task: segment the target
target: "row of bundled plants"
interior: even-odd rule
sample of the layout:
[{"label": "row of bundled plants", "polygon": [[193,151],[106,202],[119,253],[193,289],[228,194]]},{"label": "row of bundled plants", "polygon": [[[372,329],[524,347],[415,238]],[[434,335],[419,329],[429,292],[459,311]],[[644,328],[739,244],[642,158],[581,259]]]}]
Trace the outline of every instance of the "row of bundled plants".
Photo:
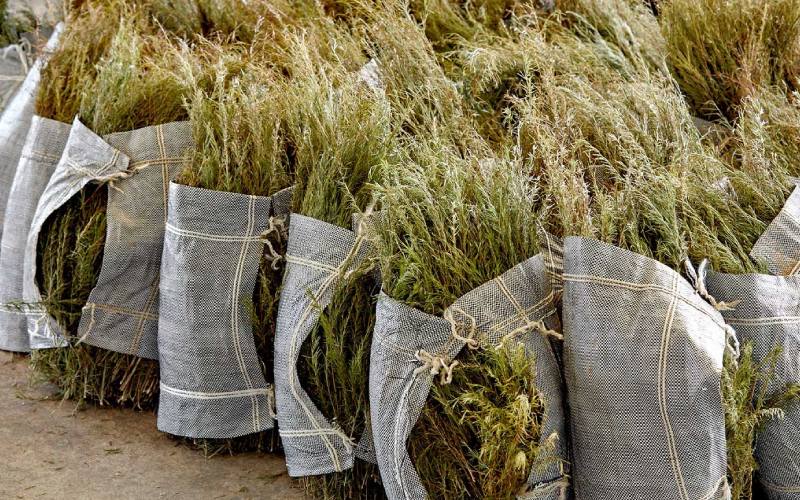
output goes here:
[{"label": "row of bundled plants", "polygon": [[[370,433],[369,370],[378,292],[429,315],[440,316],[460,297],[540,252],[541,234],[592,238],[652,258],[680,272],[687,258],[726,273],[765,273],[765,264],[750,257],[752,247],[784,205],[800,172],[800,5],[797,0],[668,0],[654,8],[634,0],[495,1],[263,2],[89,0],[70,3],[59,49],[47,57],[36,105],[37,115],[69,123],[76,117],[99,135],[189,119],[196,147],[176,182],[194,187],[266,197],[293,185],[291,212],[355,232],[375,251],[352,271],[344,273],[300,349],[297,369],[301,386],[324,416],[356,446]],[[513,498],[523,490],[530,474],[552,450],[542,432],[547,402],[538,391],[534,361],[512,342],[495,348],[463,349],[447,383],[434,382],[406,448],[423,487],[432,498]],[[90,184],[47,221],[39,241],[39,284],[47,310],[68,333],[72,347],[34,351],[31,361],[39,377],[54,382],[68,399],[148,409],[157,405],[159,374],[157,362],[81,344],[75,336],[82,309],[97,280],[104,248],[107,186]],[[746,344],[738,360],[727,354],[721,383],[728,448],[728,476],[734,500],[753,498],[757,433],[800,395],[792,384],[776,397],[766,397],[762,389],[774,376],[778,351],[759,361]],[[259,267],[252,304],[253,336],[265,379],[276,385],[273,359],[287,239],[284,220],[269,236]],[[307,493],[320,498],[383,498],[379,467],[359,456],[351,469],[302,478]],[[209,454],[247,450],[276,451],[281,446],[275,429],[238,438],[194,440]],[[717,136],[698,130],[698,118],[711,123]]]}]

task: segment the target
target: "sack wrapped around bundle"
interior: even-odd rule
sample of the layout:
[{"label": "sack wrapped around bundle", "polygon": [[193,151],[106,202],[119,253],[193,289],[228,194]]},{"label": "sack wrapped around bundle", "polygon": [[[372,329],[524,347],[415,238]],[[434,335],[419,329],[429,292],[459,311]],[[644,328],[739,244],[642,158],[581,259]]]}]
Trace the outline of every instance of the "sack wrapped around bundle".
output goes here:
[{"label": "sack wrapped around bundle", "polygon": [[[717,301],[733,305],[722,311],[725,320],[735,330],[740,342],[752,344],[753,361],[761,365],[770,357],[776,354],[773,378],[758,391],[768,400],[781,395],[789,384],[800,384],[800,368],[797,359],[800,348],[800,278],[797,274],[800,267],[800,189],[795,189],[785,206],[755,245],[752,254],[756,259],[765,259],[768,267],[776,276],[753,274],[738,275],[710,272],[705,281],[707,292]],[[781,418],[770,418],[758,434],[755,449],[758,479],[769,500],[800,500],[800,401],[788,401]]]},{"label": "sack wrapped around bundle", "polygon": [[289,474],[294,477],[318,475],[342,471],[353,467],[354,456],[372,461],[369,452],[359,453],[352,441],[360,436],[349,436],[318,409],[302,386],[297,370],[302,346],[316,325],[323,309],[329,305],[336,290],[375,250],[364,236],[338,226],[295,213],[291,214],[285,271],[278,313],[275,347],[275,373],[276,405],[281,436]]},{"label": "sack wrapped around bundle", "polygon": [[31,125],[9,195],[9,199],[6,211],[6,220],[0,245],[0,329],[0,349],[19,352],[30,352],[27,323],[23,308],[23,273],[25,249],[29,231],[40,197],[48,183],[61,157],[70,132],[70,125],[53,120],[34,116]]},{"label": "sack wrapped around bundle", "polygon": [[268,232],[275,229],[274,218],[287,214],[291,197],[291,189],[280,191],[271,197],[256,196],[191,187],[172,183],[169,190],[168,220],[163,250],[158,345],[161,379],[157,429],[171,434],[195,438],[233,438],[274,428],[273,389],[265,380],[253,335],[252,314],[253,294]]},{"label": "sack wrapped around bundle", "polygon": [[[156,172],[158,186],[162,186],[169,173],[168,164],[159,160],[190,147],[189,129],[185,122],[178,122],[100,137],[91,131],[76,118],[74,122],[62,156],[39,201],[28,235],[24,258],[23,291],[31,349],[41,349],[65,346],[69,339],[42,304],[42,297],[37,284],[37,251],[39,235],[48,218],[90,182],[108,182],[109,189],[120,195],[114,199],[128,201],[119,206],[113,201],[108,205],[109,230],[107,237],[104,261],[114,262],[118,267],[110,269],[119,280],[108,285],[107,304],[99,304],[95,300],[82,315],[82,337],[87,343],[99,338],[115,338],[120,335],[125,336],[126,345],[132,345],[138,335],[140,344],[155,345],[156,329],[151,326],[157,319],[157,283],[160,258],[160,241],[164,223],[165,192],[159,187],[157,198],[152,198],[151,173]],[[127,208],[137,213],[148,208],[156,207],[157,218],[141,220],[129,219]],[[114,315],[117,322],[113,327],[99,324],[108,315]],[[135,210],[130,207],[132,199],[140,206]],[[102,278],[98,284],[101,291],[104,287]],[[153,338],[141,340],[147,333]]]},{"label": "sack wrapped around bundle", "polygon": [[107,225],[103,257],[97,284],[92,290],[82,312],[77,334],[83,343],[112,351],[154,360],[158,359],[157,340],[158,331],[159,281],[167,208],[167,193],[171,182],[184,166],[193,143],[189,122],[174,122],[162,125],[109,135],[106,139],[108,143],[130,159],[128,173],[108,186]]},{"label": "sack wrapped around bundle", "polygon": [[[40,74],[44,59],[40,58],[34,64],[14,96],[7,104],[0,116],[0,235],[2,235],[4,225],[5,213],[9,192],[34,113],[34,105],[40,79]],[[57,45],[59,37],[63,29],[63,23],[59,23],[50,37],[44,49],[45,54],[54,51]]]},{"label": "sack wrapped around bundle", "polygon": [[563,287],[562,315],[564,339],[564,368],[570,411],[573,477],[576,497],[583,499],[634,498],[684,499],[691,498],[728,499],[725,422],[720,389],[724,353],[730,332],[720,313],[697,293],[694,287],[674,270],[650,258],[594,240],[568,236],[562,246],[549,237],[546,254],[556,287]]},{"label": "sack wrapped around bundle", "polygon": [[381,475],[388,497],[392,499],[424,499],[427,494],[407,450],[407,441],[424,406],[433,383],[448,383],[453,371],[459,369],[455,358],[465,347],[492,349],[512,344],[522,345],[526,355],[534,361],[533,379],[544,403],[540,441],[544,454],[532,466],[523,498],[558,500],[569,495],[569,482],[565,472],[568,446],[566,441],[561,370],[550,337],[559,337],[560,324],[556,310],[555,296],[546,275],[543,257],[536,256],[516,266],[497,278],[465,294],[447,309],[443,317],[428,314],[381,294],[378,301],[376,323],[371,354],[370,381],[370,402],[373,439]]}]

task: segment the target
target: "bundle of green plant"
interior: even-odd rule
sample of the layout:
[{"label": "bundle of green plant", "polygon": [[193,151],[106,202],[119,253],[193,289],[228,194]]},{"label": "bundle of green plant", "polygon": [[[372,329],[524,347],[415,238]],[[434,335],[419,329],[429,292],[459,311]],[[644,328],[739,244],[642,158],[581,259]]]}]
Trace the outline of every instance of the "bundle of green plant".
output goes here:
[{"label": "bundle of green plant", "polygon": [[[441,316],[456,299],[537,253],[536,216],[533,207],[537,205],[536,195],[518,163],[497,158],[463,157],[456,148],[434,137],[407,145],[409,157],[402,167],[389,174],[379,189],[383,210],[377,233],[384,292],[391,298],[429,314]],[[542,456],[540,420],[543,409],[533,380],[532,362],[515,347],[465,350],[458,356],[450,384],[434,384],[427,402],[409,437],[408,446],[411,461],[428,495],[434,498],[512,498],[520,492],[533,466]]]},{"label": "bundle of green plant", "polygon": [[800,3],[796,0],[751,0],[741,1],[719,0],[704,0],[698,1],[678,0],[663,3],[659,19],[665,40],[669,66],[695,115],[711,120],[722,117],[732,122],[736,121],[739,107],[745,98],[764,87],[779,86],[792,90],[797,90],[800,73]]},{"label": "bundle of green plant", "polygon": [[[144,20],[135,12],[129,11],[117,21],[116,31],[110,34],[104,31],[98,36],[107,47],[106,54],[85,53],[87,40],[73,30],[83,26],[82,22],[71,25],[68,42],[53,57],[47,67],[54,71],[60,70],[68,79],[57,86],[51,79],[40,91],[39,102],[50,106],[39,110],[56,113],[58,120],[72,119],[66,114],[79,113],[83,122],[99,134],[109,134],[183,119],[187,116],[182,106],[183,95],[179,85],[162,72],[178,62],[167,57],[170,42],[167,37],[142,33]],[[45,307],[73,341],[82,309],[97,280],[105,239],[106,186],[88,186],[48,220],[38,247],[39,273],[37,278]],[[35,371],[61,388],[65,396],[107,404],[130,405],[141,408],[152,407],[157,396],[158,367],[153,362],[125,354],[109,352],[79,343],[69,349],[39,350],[31,357]],[[92,70],[79,76],[66,71],[68,62],[89,65],[94,57],[100,58]],[[87,22],[113,18],[103,7],[85,14]],[[58,80],[58,74],[50,73],[49,78]],[[54,60],[58,68],[51,68]]]},{"label": "bundle of green plant", "polygon": [[[206,41],[200,52],[184,47],[176,56],[183,60],[174,77],[187,88],[186,106],[197,147],[190,162],[178,177],[177,182],[195,187],[261,196],[269,196],[290,185],[292,178],[284,133],[282,126],[288,110],[286,98],[288,86],[281,76],[251,59],[247,46],[242,44],[226,45]],[[276,312],[283,265],[273,265],[272,253],[265,249],[259,268],[253,299],[251,316],[256,349],[266,381],[272,382],[272,358]],[[208,455],[249,450],[274,451],[280,445],[276,431],[269,430],[232,439],[194,439],[195,444],[203,448]],[[286,239],[275,232],[268,247],[282,254]]]},{"label": "bundle of green plant", "polygon": [[[725,139],[718,147],[721,158],[735,170],[736,174],[727,181],[739,204],[748,208],[756,218],[762,221],[769,221],[776,216],[775,210],[790,202],[789,196],[795,186],[796,179],[800,173],[800,128],[796,125],[800,119],[800,107],[779,89],[763,89],[741,102],[739,120],[725,135]],[[751,254],[764,257],[763,252],[781,252],[781,249],[760,246],[770,238],[765,234],[766,240],[760,241]],[[784,262],[765,262],[772,272],[785,266],[793,266],[791,251]]]},{"label": "bundle of green plant", "polygon": [[731,486],[731,499],[736,500],[752,500],[753,496],[753,477],[758,468],[755,456],[756,440],[758,434],[769,420],[782,418],[783,409],[791,403],[796,403],[800,397],[800,385],[795,384],[789,385],[776,395],[769,397],[767,392],[769,385],[775,378],[776,364],[780,355],[780,349],[775,349],[758,364],[753,358],[753,344],[748,342],[743,347],[738,363],[729,356],[725,357],[725,369],[722,373],[722,391],[725,410],[728,466],[728,475]]},{"label": "bundle of green plant", "polygon": [[[289,241],[311,234],[307,228],[315,227],[313,238],[288,249],[286,278],[282,292],[279,324],[290,325],[278,331],[275,347],[276,359],[283,362],[275,367],[278,416],[290,471],[294,475],[312,474],[295,470],[296,464],[304,461],[288,434],[306,424],[297,410],[297,397],[307,397],[328,422],[318,425],[333,426],[348,440],[358,441],[368,430],[367,393],[371,334],[374,317],[372,298],[377,289],[369,262],[362,259],[368,250],[361,234],[352,231],[354,214],[363,212],[372,206],[373,196],[370,187],[394,161],[394,136],[389,105],[382,93],[363,79],[358,70],[366,63],[354,34],[344,29],[330,31],[329,35],[338,39],[339,57],[333,58],[318,51],[305,35],[296,39],[293,52],[297,56],[289,68],[291,96],[288,100],[285,127],[295,178]],[[370,498],[383,496],[377,467],[356,459],[352,467],[339,465],[324,471],[321,465],[314,475],[302,479],[305,488],[313,495],[326,498]],[[312,292],[304,281],[310,276],[292,258],[313,260],[341,254],[344,259],[333,264],[341,269],[329,291]],[[319,319],[310,324],[294,349],[295,316],[291,304],[307,302]],[[289,387],[294,381],[295,362],[298,380],[307,396],[293,396]]]},{"label": "bundle of green plant", "polygon": [[[742,172],[732,168],[701,143],[690,113],[668,77],[640,70],[635,81],[619,76],[603,60],[589,59],[591,71],[565,71],[559,56],[530,61],[526,98],[515,101],[514,112],[518,118],[517,143],[532,173],[541,184],[546,228],[558,235],[579,235],[596,238],[656,259],[678,270],[686,255],[697,261],[708,258],[716,269],[732,272],[745,272],[755,268],[748,254],[752,246],[784,203],[773,196],[763,197],[757,217],[753,206],[743,205],[727,187],[738,178],[744,179]],[[773,185],[750,183],[755,192],[773,192]],[[584,42],[574,37],[570,54],[580,50]],[[565,47],[565,39],[555,47]]]},{"label": "bundle of green plant", "polygon": [[428,135],[434,127],[437,134],[459,144],[464,151],[485,146],[472,125],[472,116],[464,106],[456,82],[448,77],[438,60],[435,52],[423,29],[407,11],[395,2],[387,1],[373,4],[364,15],[362,42],[366,53],[377,62],[386,96],[393,113],[393,120],[399,129],[410,135]]},{"label": "bundle of green plant", "polygon": [[[526,76],[535,74],[540,64],[551,64],[555,72],[584,72],[599,85],[610,78],[636,80],[642,73],[665,72],[663,42],[654,17],[638,2],[621,2],[613,1],[589,2],[577,0],[556,3],[556,9],[550,13],[534,10],[519,13],[514,22],[514,29],[502,34],[483,35],[472,39],[461,39],[447,56],[450,63],[448,74],[462,85],[461,89],[475,115],[479,130],[492,143],[505,143],[511,139],[517,118],[512,105],[513,101],[525,97],[527,91]],[[558,65],[551,62],[554,58],[558,60]]]}]

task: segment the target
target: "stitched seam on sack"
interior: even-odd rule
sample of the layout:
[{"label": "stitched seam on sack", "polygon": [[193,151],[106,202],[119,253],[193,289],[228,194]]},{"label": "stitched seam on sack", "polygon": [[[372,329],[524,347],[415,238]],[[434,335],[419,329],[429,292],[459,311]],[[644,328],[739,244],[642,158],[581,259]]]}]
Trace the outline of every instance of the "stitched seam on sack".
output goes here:
[{"label": "stitched seam on sack", "polygon": [[280,433],[281,437],[314,437],[324,435],[331,435],[338,436],[340,431],[330,428],[332,429],[309,429],[305,430],[301,429],[295,430],[282,430]]},{"label": "stitched seam on sack", "polygon": [[39,161],[43,160],[52,163],[57,163],[61,158],[58,156],[35,150],[32,150],[25,153],[21,154],[21,158],[35,161]]},{"label": "stitched seam on sack", "polygon": [[[406,447],[405,439],[399,440],[399,431],[402,423],[404,426],[401,433],[405,435],[409,424],[408,419],[392,419],[395,422],[392,443],[392,454],[391,454],[394,472],[395,480],[397,484],[402,490],[404,498],[410,498],[410,495],[406,488],[405,481],[402,481],[400,458],[405,455]],[[415,371],[403,391],[393,414],[399,416],[402,405],[408,407],[407,402],[408,395],[415,382],[419,375]],[[411,464],[412,468],[415,465]]]},{"label": "stitched seam on sack", "polygon": [[175,388],[168,386],[162,382],[160,385],[162,391],[169,393],[173,395],[193,399],[202,399],[207,400],[226,399],[244,397],[265,396],[269,397],[269,388],[261,389],[256,388],[237,391],[213,392],[209,392],[189,391]]},{"label": "stitched seam on sack", "polygon": [[131,310],[112,305],[92,302],[87,302],[83,309],[87,309],[88,307],[93,306],[107,312],[141,318],[152,321],[158,321],[159,317],[155,314]]},{"label": "stitched seam on sack", "polygon": [[138,323],[136,331],[130,346],[130,354],[138,354],[141,346],[141,341],[144,335],[145,315],[151,315],[150,310],[154,305],[158,297],[159,287],[159,277],[157,276],[154,281],[154,282],[150,287],[151,289],[144,309]]},{"label": "stitched seam on sack", "polygon": [[768,482],[760,478],[760,483],[767,488],[772,491],[787,493],[793,493],[800,492],[800,486],[783,486],[777,485],[773,483]]},{"label": "stitched seam on sack", "polygon": [[148,166],[153,166],[151,167],[179,164],[187,160],[185,157],[171,157],[167,158],[159,158],[147,160],[145,159],[134,162],[129,163],[129,169],[137,168],[138,170],[142,170]]},{"label": "stitched seam on sack", "polygon": [[[162,202],[164,223],[166,224],[167,220],[168,198],[169,170],[167,164],[165,161],[162,165]],[[156,135],[162,160],[166,158],[166,148],[163,133],[163,125],[159,125],[156,129]]]},{"label": "stitched seam on sack", "polygon": [[788,276],[794,276],[800,273],[800,261],[798,261],[790,270],[788,274]]},{"label": "stitched seam on sack", "polygon": [[[296,371],[296,362],[299,357],[298,337],[301,329],[311,312],[314,305],[312,301],[303,309],[298,322],[292,333],[290,340],[290,351],[288,359],[291,363],[288,376],[291,393],[295,400],[304,411],[312,425],[319,430],[323,429],[317,421],[313,414],[302,399],[297,389],[295,381],[300,381]],[[314,294],[315,301],[334,284],[339,274],[350,262],[350,258],[345,258],[335,271],[322,282]],[[342,469],[337,451],[326,435],[319,435],[328,450],[335,469],[338,471]],[[349,253],[354,256],[358,255],[365,240],[358,237]],[[343,437],[343,433],[335,432],[337,436]],[[333,427],[327,421],[328,428]]]},{"label": "stitched seam on sack", "polygon": [[226,236],[200,232],[184,229],[182,229],[170,224],[166,224],[165,227],[166,232],[180,236],[183,236],[197,239],[220,242],[255,242],[263,240],[261,236]]},{"label": "stitched seam on sack", "polygon": [[591,283],[617,287],[637,291],[659,291],[668,294],[674,294],[676,298],[688,306],[705,315],[723,329],[724,327],[717,318],[685,297],[677,293],[677,288],[675,291],[659,285],[634,283],[596,276],[564,274],[564,280],[576,283]]},{"label": "stitched seam on sack", "polygon": [[668,349],[670,340],[670,335],[678,300],[676,292],[677,284],[677,276],[673,274],[671,287],[672,291],[669,305],[663,325],[660,346],[658,376],[659,406],[663,425],[666,433],[669,457],[679,495],[685,500],[689,498],[683,478],[673,430],[669,418],[667,407],[667,382],[666,378],[667,368]]},{"label": "stitched seam on sack", "polygon": [[[241,288],[241,280],[244,269],[244,262],[246,258],[249,247],[249,241],[244,241],[242,244],[232,286],[231,295],[229,302],[231,309],[231,328],[233,345],[240,371],[248,389],[253,389],[253,384],[246,366],[243,354],[241,350],[241,346],[238,321],[239,318],[238,303],[237,299]],[[254,199],[251,195],[248,199],[248,223],[246,234],[251,234],[255,223],[254,204]],[[258,432],[258,414],[257,401],[251,397],[251,415],[254,432]]]},{"label": "stitched seam on sack", "polygon": [[309,267],[330,273],[335,273],[339,271],[339,268],[315,261],[296,256],[291,255],[287,253],[285,256],[286,261],[292,263],[304,266]]},{"label": "stitched seam on sack", "polygon": [[774,317],[752,318],[740,318],[742,319],[732,318],[726,321],[729,325],[749,325],[758,326],[765,325],[767,326],[772,325],[791,324],[800,323],[800,317],[792,316],[786,316],[784,317]]}]

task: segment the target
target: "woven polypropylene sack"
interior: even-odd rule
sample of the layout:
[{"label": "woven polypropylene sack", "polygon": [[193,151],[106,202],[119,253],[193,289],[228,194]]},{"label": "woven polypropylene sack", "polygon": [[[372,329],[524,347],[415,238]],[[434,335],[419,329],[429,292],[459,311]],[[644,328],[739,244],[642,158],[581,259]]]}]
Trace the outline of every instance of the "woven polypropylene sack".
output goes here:
[{"label": "woven polypropylene sack", "polygon": [[45,118],[33,117],[31,125],[10,192],[6,212],[6,221],[0,245],[0,349],[21,352],[30,351],[26,317],[22,308],[23,296],[23,273],[25,249],[29,232],[39,199],[60,159],[70,131],[70,125]]},{"label": "woven polypropylene sack", "polygon": [[359,237],[352,231],[305,216],[292,214],[290,220],[285,272],[278,311],[275,347],[275,377],[276,405],[280,432],[289,474],[294,477],[325,474],[352,468],[355,452],[351,438],[319,411],[301,385],[297,371],[301,347],[319,320],[320,313],[330,302],[335,291],[347,273],[359,267],[373,250],[365,237]]},{"label": "woven polypropylene sack", "polygon": [[28,69],[28,56],[21,43],[10,45],[0,48],[0,113],[5,107],[26,77]]},{"label": "woven polypropylene sack", "polygon": [[[40,58],[34,64],[22,84],[16,92],[14,96],[7,104],[0,118],[0,235],[2,235],[9,192],[34,113],[35,100],[38,89],[41,68],[44,61]],[[44,53],[52,52],[56,48],[59,36],[63,28],[63,24],[59,23],[45,46]]]},{"label": "woven polypropylene sack", "polygon": [[578,499],[726,499],[730,495],[726,477],[726,440],[720,383],[723,355],[726,343],[726,326],[719,312],[698,295],[693,287],[676,272],[653,259],[590,239],[571,237],[565,240],[563,250],[563,297],[564,367],[570,411],[574,489]]},{"label": "woven polypropylene sack", "polygon": [[[759,364],[776,348],[780,348],[781,352],[775,367],[775,376],[764,389],[768,399],[784,391],[787,384],[800,384],[800,364],[797,359],[800,352],[800,276],[787,277],[751,274],[735,275],[711,272],[706,279],[707,291],[717,300],[736,305],[732,309],[721,312],[727,323],[734,328],[740,342],[751,342],[753,347],[753,360]],[[755,451],[758,464],[758,478],[770,500],[800,500],[800,402],[793,401],[784,409],[785,417],[769,419],[758,435]]]},{"label": "woven polypropylene sack", "polygon": [[46,220],[72,197],[90,182],[101,182],[127,170],[130,161],[126,155],[115,149],[85,126],[76,118],[71,128],[63,153],[38,202],[28,235],[24,255],[23,280],[23,299],[26,309],[30,349],[40,349],[65,346],[67,341],[60,326],[47,312],[42,303],[42,297],[36,281],[37,267],[37,252],[39,235]]},{"label": "woven polypropylene sack", "polygon": [[254,339],[251,319],[253,294],[264,249],[264,234],[276,209],[283,210],[287,208],[280,195],[272,198],[194,188],[172,183],[169,189],[168,220],[163,251],[158,343],[161,375],[161,387],[158,414],[158,429],[171,434],[199,438],[231,438],[270,429],[274,427],[273,393],[263,374]]},{"label": "woven polypropylene sack", "polygon": [[158,333],[159,281],[167,206],[167,195],[170,182],[185,165],[193,142],[189,122],[174,122],[111,135],[105,138],[108,144],[130,158],[129,169],[133,175],[118,180],[108,187],[107,228],[101,269],[97,283],[83,309],[77,335],[84,343],[113,351],[151,359],[158,359],[157,337]]},{"label": "woven polypropylene sack", "polygon": [[[541,457],[545,464],[533,464],[523,498],[555,500],[567,497],[569,488],[565,474],[568,445],[566,439],[560,368],[549,337],[542,335],[542,330],[558,329],[560,325],[556,312],[554,295],[545,274],[544,260],[536,256],[516,266],[499,277],[479,287],[457,300],[448,310],[449,319],[428,314],[405,305],[382,294],[378,301],[376,323],[371,353],[370,380],[370,402],[373,438],[382,480],[390,499],[418,499],[428,496],[407,451],[407,440],[426,402],[433,380],[431,370],[424,369],[418,355],[423,352],[446,364],[451,362],[465,346],[464,332],[474,330],[473,338],[481,348],[494,348],[504,342],[516,341],[522,344],[534,362],[536,386],[544,402],[545,412],[542,418],[542,442],[557,434],[557,445],[548,456]],[[462,333],[457,337],[452,333],[454,327]],[[541,330],[530,325],[541,324]]]},{"label": "woven polypropylene sack", "polygon": [[800,188],[795,188],[782,209],[758,240],[751,251],[751,256],[758,261],[765,261],[771,274],[783,276],[790,276],[800,273]]}]

